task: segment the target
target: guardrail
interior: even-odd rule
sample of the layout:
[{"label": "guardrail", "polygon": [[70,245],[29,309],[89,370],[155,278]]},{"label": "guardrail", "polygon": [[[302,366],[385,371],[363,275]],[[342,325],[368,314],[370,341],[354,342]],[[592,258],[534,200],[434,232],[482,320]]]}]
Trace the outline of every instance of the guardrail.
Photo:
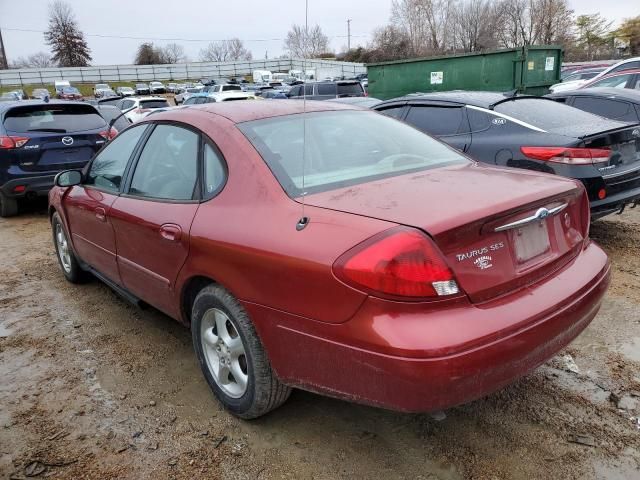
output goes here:
[{"label": "guardrail", "polygon": [[48,85],[53,84],[55,80],[65,80],[78,83],[125,82],[160,80],[194,80],[213,77],[234,77],[252,74],[253,70],[268,70],[274,72],[287,72],[291,70],[314,70],[318,71],[317,78],[321,79],[327,76],[343,76],[347,77],[366,72],[364,64],[322,60],[286,59],[275,59],[273,60],[261,60],[230,62],[203,62],[179,64],[145,65],[115,65],[88,67],[50,68],[39,68],[0,70],[0,86]]}]

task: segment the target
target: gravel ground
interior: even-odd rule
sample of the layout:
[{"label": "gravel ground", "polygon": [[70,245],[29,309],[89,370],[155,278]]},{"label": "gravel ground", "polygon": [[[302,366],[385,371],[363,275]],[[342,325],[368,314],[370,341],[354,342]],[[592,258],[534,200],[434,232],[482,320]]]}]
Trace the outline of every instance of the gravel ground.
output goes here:
[{"label": "gravel ground", "polygon": [[423,415],[409,415],[360,406],[296,390],[285,406],[258,421],[244,422],[226,413],[210,394],[196,363],[188,330],[155,310],[140,310],[128,305],[97,280],[79,287],[66,283],[58,269],[45,210],[40,205],[13,219],[0,220],[0,479],[44,478],[95,479],[192,478],[197,475],[225,479],[311,478],[514,479],[605,479],[640,478],[640,430],[636,418],[640,409],[640,208],[594,223],[591,236],[608,251],[614,266],[613,283],[602,309],[589,328],[565,351],[514,385],[484,399],[446,411],[446,419]]}]

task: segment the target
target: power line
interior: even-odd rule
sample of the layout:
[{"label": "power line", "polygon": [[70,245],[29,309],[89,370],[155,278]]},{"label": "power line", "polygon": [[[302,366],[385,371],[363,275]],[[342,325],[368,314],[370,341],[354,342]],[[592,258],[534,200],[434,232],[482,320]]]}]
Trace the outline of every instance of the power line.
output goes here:
[{"label": "power line", "polygon": [[[142,37],[118,35],[92,34],[84,33],[85,36],[90,37],[102,38],[135,40],[170,41],[193,42],[200,42],[205,43],[225,41],[230,39],[200,39],[178,38],[150,37]],[[42,34],[46,31],[31,29],[7,28],[1,28],[5,31],[9,31],[33,33],[38,33]],[[244,42],[259,42],[284,41],[286,38],[268,38],[264,39],[245,39]],[[327,37],[330,38],[366,37],[369,35],[338,35]]]}]

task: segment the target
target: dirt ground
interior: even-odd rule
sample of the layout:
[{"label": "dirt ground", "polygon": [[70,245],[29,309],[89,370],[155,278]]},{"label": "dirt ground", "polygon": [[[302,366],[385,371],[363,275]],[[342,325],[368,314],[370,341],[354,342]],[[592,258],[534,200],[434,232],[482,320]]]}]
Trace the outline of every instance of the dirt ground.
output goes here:
[{"label": "dirt ground", "polygon": [[0,478],[129,479],[190,479],[196,477],[222,479],[334,479],[338,478],[485,479],[640,479],[640,354],[640,208],[594,223],[591,236],[609,252],[614,268],[613,283],[601,311],[588,329],[565,351],[528,376],[500,392],[473,403],[446,411],[444,419],[428,415],[409,415],[360,406],[296,390],[284,407],[257,421],[243,422],[226,413],[212,396],[197,366],[188,329],[157,312],[131,307],[97,280],[81,286],[69,285],[58,270],[44,206],[38,206],[13,219],[0,220]]}]

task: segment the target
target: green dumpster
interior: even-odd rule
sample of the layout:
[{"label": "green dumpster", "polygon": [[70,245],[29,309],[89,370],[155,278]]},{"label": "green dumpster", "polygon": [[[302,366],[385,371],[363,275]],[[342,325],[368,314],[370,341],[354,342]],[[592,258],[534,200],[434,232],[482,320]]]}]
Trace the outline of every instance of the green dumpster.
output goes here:
[{"label": "green dumpster", "polygon": [[530,46],[521,48],[508,49],[482,53],[476,53],[376,63],[367,65],[370,96],[386,100],[411,93],[458,90],[505,91],[517,90],[522,93],[542,95],[548,92],[548,87],[560,81],[560,73],[563,54],[562,48],[558,46]]}]

